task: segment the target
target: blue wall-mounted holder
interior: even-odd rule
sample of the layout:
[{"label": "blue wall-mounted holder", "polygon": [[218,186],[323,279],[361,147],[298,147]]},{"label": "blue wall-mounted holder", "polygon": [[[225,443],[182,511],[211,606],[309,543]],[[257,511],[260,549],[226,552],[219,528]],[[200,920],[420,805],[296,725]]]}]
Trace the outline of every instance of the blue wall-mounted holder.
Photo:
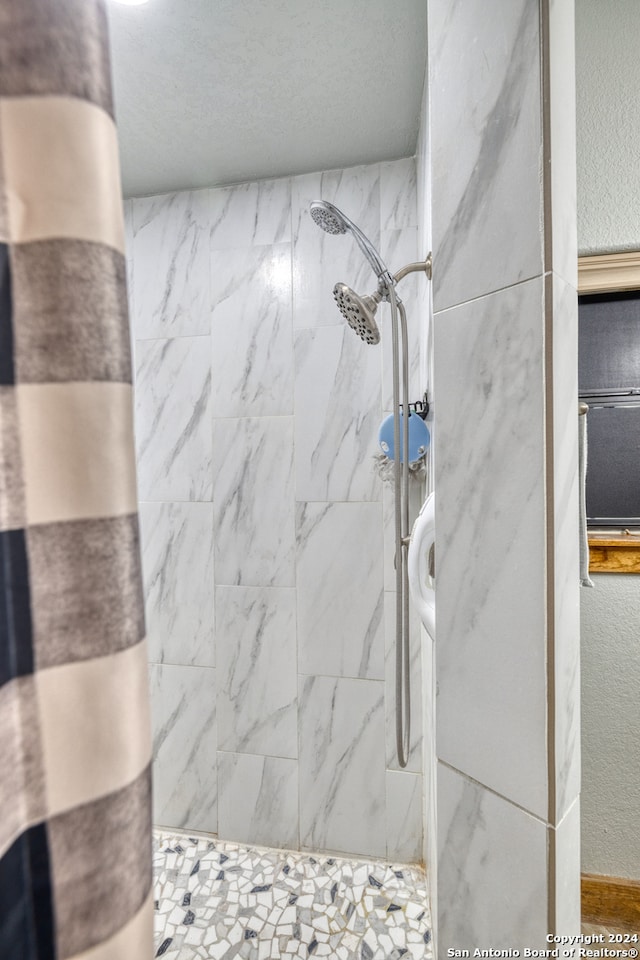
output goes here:
[{"label": "blue wall-mounted holder", "polygon": [[[415,463],[425,456],[430,444],[430,433],[423,419],[416,413],[410,411],[408,426],[408,463]],[[391,460],[395,459],[394,436],[394,415],[389,415],[380,426],[378,438],[380,446],[384,454]],[[400,411],[400,460],[404,463],[403,436],[403,415]]]}]

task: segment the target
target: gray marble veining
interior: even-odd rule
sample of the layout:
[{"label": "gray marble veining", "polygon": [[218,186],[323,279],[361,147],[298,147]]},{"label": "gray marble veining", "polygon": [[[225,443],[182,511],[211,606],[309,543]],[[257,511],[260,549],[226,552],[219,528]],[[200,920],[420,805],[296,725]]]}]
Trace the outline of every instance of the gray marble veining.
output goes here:
[{"label": "gray marble veining", "polygon": [[539,278],[436,315],[436,392],[438,400],[438,442],[436,462],[436,528],[438,532],[438,636],[448,640],[438,645],[437,666],[440,691],[437,702],[438,756],[540,817],[546,817],[547,805],[545,615],[544,473],[541,452],[544,440],[543,425],[542,282]]},{"label": "gray marble veining", "polygon": [[[433,293],[435,310],[441,310],[542,273],[541,112],[540,108],[539,7],[528,0],[472,0],[466,3],[435,3],[430,9],[431,141],[432,145],[434,270]],[[496,23],[501,41],[496,43]]]},{"label": "gray marble veining", "polygon": [[551,260],[544,268],[558,274],[572,287],[577,287],[577,257],[576,134],[576,72],[575,53],[576,35],[575,2],[551,0],[542,9],[542,15],[549,18],[549,89],[548,93],[550,130],[550,142],[548,149],[550,160]]},{"label": "gray marble veining", "polygon": [[449,948],[466,949],[548,949],[546,938],[548,928],[546,887],[547,829],[546,824],[442,764],[438,765],[439,852],[438,857],[438,948],[442,957]]},{"label": "gray marble veining", "polygon": [[[424,273],[414,273],[407,276],[397,285],[397,294],[405,305],[408,335],[409,383],[409,402],[422,399],[420,369],[420,333],[425,319],[420,307],[419,296],[429,282]],[[417,227],[406,227],[401,229],[388,230],[382,231],[380,252],[389,269],[395,272],[402,267],[425,257],[427,253],[418,251]],[[393,349],[391,311],[387,303],[379,306],[378,319],[381,335],[382,357],[382,398],[383,410],[391,412],[393,409]],[[402,321],[398,316],[399,330]],[[400,390],[402,390],[402,379],[400,379]]]},{"label": "gray marble veining", "polygon": [[212,251],[212,370],[213,390],[212,407],[214,417],[275,416],[293,414],[293,359],[291,309],[291,244],[279,244],[270,246],[236,247]]},{"label": "gray marble veining", "polygon": [[220,835],[230,840],[242,841],[274,847],[298,848],[298,764],[295,760],[276,757],[218,752],[219,803],[219,827]]},{"label": "gray marble veining", "polygon": [[[385,591],[384,598],[385,664],[385,723],[387,768],[391,770],[399,770],[396,747],[395,690],[396,662],[396,593]],[[407,770],[420,773],[423,768],[423,711],[422,656],[420,628],[420,622],[414,610],[410,609],[409,627],[410,631],[411,720],[411,734]]]},{"label": "gray marble veining", "polygon": [[162,664],[151,664],[150,669],[151,702],[154,734],[154,822],[159,825],[170,824],[191,829],[217,832],[217,777],[215,757],[216,741],[215,670],[210,668]]},{"label": "gray marble veining", "polygon": [[379,164],[380,165],[380,227],[382,231],[393,230],[410,227],[417,227],[418,223],[417,196],[417,178],[416,161],[414,157]]},{"label": "gray marble veining", "polygon": [[293,249],[293,328],[342,325],[344,322],[333,301],[332,290],[337,281],[342,281],[363,294],[376,290],[376,278],[351,235],[328,235],[316,226],[309,215],[309,203],[319,199],[326,200],[338,206],[369,238],[375,246],[379,246],[380,232],[380,190],[379,166],[374,164],[294,178],[292,193]]},{"label": "gray marble veining", "polygon": [[392,859],[400,859],[415,863],[421,859],[423,839],[423,778],[419,775],[403,772],[386,770],[387,837],[387,858]]},{"label": "gray marble veining", "polygon": [[296,596],[293,588],[218,586],[216,590],[215,628],[217,652],[218,749],[226,751],[272,755],[294,758],[297,754]]},{"label": "gray marble veining", "polygon": [[210,406],[211,392],[210,337],[181,337],[167,340],[138,341],[136,345],[135,404],[135,422],[138,486],[140,500],[211,500],[212,486]]},{"label": "gray marble veining", "polygon": [[213,617],[213,508],[211,503],[176,502],[172,503],[140,503],[139,510],[149,652],[150,661],[215,666]]},{"label": "gray marble veining", "polygon": [[366,850],[369,855],[382,856],[386,855],[385,822],[385,780],[384,757],[379,745],[384,741],[384,686],[378,681],[318,677],[300,677],[299,694],[300,752],[299,759],[300,794],[300,841],[303,848],[355,853]]},{"label": "gray marble veining", "polygon": [[[330,199],[352,217],[396,268],[416,257],[415,162],[408,159],[299,177],[128,202],[136,343],[136,441],[151,657],[156,751],[156,820],[160,823],[219,832],[251,842],[320,848],[417,859],[421,856],[419,718],[415,715],[410,774],[385,770],[392,759],[389,631],[385,631],[385,563],[382,485],[373,460],[384,403],[390,403],[388,309],[381,308],[384,343],[376,349],[366,346],[347,328],[332,299],[333,284],[342,279],[364,294],[375,287],[376,277],[351,237],[328,237],[311,222],[307,205],[316,198]],[[419,339],[424,320],[414,303],[422,278],[408,278],[401,289],[410,317],[412,388],[418,390]]]},{"label": "gray marble veining", "polygon": [[554,522],[555,628],[554,633],[555,655],[555,731],[556,799],[555,822],[559,822],[579,795],[581,775],[580,699],[580,646],[576,639],[580,634],[580,603],[578,579],[579,557],[578,504],[578,418],[576,414],[576,400],[578,393],[577,357],[578,349],[577,295],[575,289],[555,273],[545,280],[552,288],[554,352],[557,358],[554,363],[554,475],[555,497]]},{"label": "gray marble veining", "polygon": [[295,582],[293,472],[293,423],[290,417],[219,419],[214,422],[213,438],[214,490],[214,556],[216,584],[264,586],[293,586]]},{"label": "gray marble veining", "polygon": [[212,250],[222,250],[232,247],[245,247],[249,245],[277,244],[291,240],[291,181],[286,178],[239,184],[229,187],[210,190],[210,246]]},{"label": "gray marble veining", "polygon": [[345,324],[337,327],[295,331],[294,342],[296,371],[295,394],[295,439],[296,499],[300,501],[321,500],[378,500],[380,496],[380,481],[374,468],[373,455],[378,452],[377,434],[381,418],[380,393],[380,352],[363,342]]},{"label": "gray marble veining", "polygon": [[296,521],[299,672],[304,674],[376,679],[384,679],[384,646],[381,505],[377,503],[298,503]]},{"label": "gray marble veining", "polygon": [[133,301],[133,321],[136,339],[199,335],[210,333],[210,313],[207,229],[209,218],[209,191],[194,191],[132,200],[133,238],[133,252],[136,280]]}]

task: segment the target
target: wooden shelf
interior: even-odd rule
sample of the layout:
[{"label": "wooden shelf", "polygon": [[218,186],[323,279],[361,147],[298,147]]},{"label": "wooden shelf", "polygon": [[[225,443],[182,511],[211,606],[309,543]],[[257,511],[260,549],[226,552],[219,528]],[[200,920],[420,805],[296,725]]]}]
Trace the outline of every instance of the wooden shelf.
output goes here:
[{"label": "wooden shelf", "polygon": [[588,537],[590,561],[589,566],[590,572],[601,573],[625,573],[636,574],[640,573],[640,535],[626,534],[615,535],[610,533],[600,534],[589,532]]}]

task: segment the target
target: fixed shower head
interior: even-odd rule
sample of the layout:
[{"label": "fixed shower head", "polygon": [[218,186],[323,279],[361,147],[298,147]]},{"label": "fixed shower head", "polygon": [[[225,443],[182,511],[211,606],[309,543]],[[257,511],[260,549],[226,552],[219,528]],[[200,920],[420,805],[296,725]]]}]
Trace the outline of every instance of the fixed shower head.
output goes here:
[{"label": "fixed shower head", "polygon": [[348,228],[348,224],[340,211],[331,204],[325,201],[317,201],[310,204],[310,213],[312,218],[317,225],[326,232],[333,235],[341,234],[345,234]]},{"label": "fixed shower head", "polygon": [[336,283],[333,292],[338,308],[349,325],[365,343],[374,345],[380,342],[380,333],[374,316],[381,298],[377,293],[370,296],[361,297],[344,283]]}]

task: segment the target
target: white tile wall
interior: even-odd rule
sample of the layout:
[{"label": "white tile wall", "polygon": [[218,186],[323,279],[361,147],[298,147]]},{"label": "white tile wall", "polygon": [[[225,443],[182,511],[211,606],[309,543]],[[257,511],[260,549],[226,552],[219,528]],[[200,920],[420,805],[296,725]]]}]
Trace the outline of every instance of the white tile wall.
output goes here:
[{"label": "white tile wall", "polygon": [[211,388],[210,340],[209,336],[137,341],[135,351],[135,420],[137,469],[139,496],[142,501],[176,500],[211,501],[212,483],[211,412],[210,408]]},{"label": "white tile wall", "polygon": [[380,500],[380,484],[372,458],[378,451],[377,434],[381,419],[380,355],[376,349],[360,340],[345,323],[335,326],[296,331],[294,341],[296,377],[295,392],[295,436],[296,496],[299,501],[316,500]]},{"label": "white tile wall", "polygon": [[298,503],[297,508],[297,569],[299,671],[303,674],[375,679],[384,679],[384,647],[381,503]]},{"label": "white tile wall", "polygon": [[416,774],[387,770],[386,777],[387,831],[387,858],[413,862],[420,860],[422,854],[423,830],[423,778]]},{"label": "white tile wall", "polygon": [[443,956],[449,948],[473,949],[547,949],[547,831],[546,824],[444,765],[438,764],[438,827],[439,845],[438,882],[439,922],[438,937]]},{"label": "white tile wall", "polygon": [[[578,819],[579,763],[576,484],[577,418],[575,291],[575,139],[573,131],[573,1],[530,3],[526,0],[472,0],[464,5],[432,0],[429,9],[429,124],[424,117],[420,156],[432,154],[435,338],[437,638],[436,740],[438,757],[438,953],[444,956],[448,948],[545,948],[546,933],[579,933],[579,852]],[[428,232],[426,160],[420,161],[420,234]]]},{"label": "white tile wall", "polygon": [[213,618],[213,508],[211,503],[185,502],[141,502],[139,511],[146,606],[146,619],[150,658],[154,662],[180,663],[207,666],[215,666]]},{"label": "white tile wall", "polygon": [[132,314],[136,339],[202,335],[210,334],[210,306],[208,257],[209,191],[195,191],[136,200],[132,205],[132,256],[136,266],[136,283]]},{"label": "white tile wall", "polygon": [[543,451],[542,280],[536,279],[435,315],[435,333],[438,434],[442,441],[436,450],[438,635],[437,666],[439,693],[437,703],[438,757],[541,817],[547,817],[545,586],[545,485]]},{"label": "white tile wall", "polygon": [[429,12],[433,198],[434,284],[434,309],[441,310],[541,273],[543,252],[540,227],[542,210],[541,173],[540,33],[538,4],[525,0],[471,0],[465,4],[434,3]]},{"label": "white tile wall", "polygon": [[[351,236],[328,237],[310,221],[309,202],[321,198],[337,203],[370,237],[394,270],[418,257],[415,162],[411,159],[272,181],[129,202],[137,366],[137,433],[144,561],[156,723],[156,816],[163,825],[219,830],[221,836],[242,841],[418,860],[422,850],[419,644],[413,636],[414,706],[410,772],[398,773],[394,756],[393,625],[385,624],[385,605],[393,604],[392,556],[384,549],[382,484],[373,461],[383,409],[390,406],[388,306],[379,309],[383,348],[365,345],[347,328],[334,303],[331,289],[339,279],[367,294],[377,281]],[[413,399],[420,399],[417,294],[426,279],[410,276],[398,289],[409,310]]]},{"label": "white tile wall", "polygon": [[293,411],[293,382],[294,376],[291,315],[291,254],[290,243],[267,246],[233,247],[212,252],[212,375],[213,391],[212,408],[214,417],[258,417],[291,415]]},{"label": "white tile wall", "polygon": [[298,764],[293,760],[267,756],[235,753],[218,753],[219,799],[219,835],[226,839],[255,844],[293,849],[298,849]]},{"label": "white tile wall", "polygon": [[154,822],[159,825],[180,827],[217,833],[217,772],[215,754],[217,738],[216,729],[215,676],[213,668],[163,664],[150,664],[151,703],[154,738]]},{"label": "white tile wall", "polygon": [[218,748],[225,751],[269,755],[296,759],[297,749],[296,595],[293,588],[217,586],[215,626],[217,652],[217,680]]},{"label": "white tile wall", "polygon": [[300,789],[300,847],[312,850],[350,851],[371,856],[386,856],[385,759],[381,749],[384,739],[384,687],[382,682],[315,676],[300,678],[299,691],[300,745],[299,767]]},{"label": "white tile wall", "polygon": [[215,419],[213,427],[214,523],[215,584],[266,586],[295,586],[293,455],[293,417],[255,417],[247,419]]}]

